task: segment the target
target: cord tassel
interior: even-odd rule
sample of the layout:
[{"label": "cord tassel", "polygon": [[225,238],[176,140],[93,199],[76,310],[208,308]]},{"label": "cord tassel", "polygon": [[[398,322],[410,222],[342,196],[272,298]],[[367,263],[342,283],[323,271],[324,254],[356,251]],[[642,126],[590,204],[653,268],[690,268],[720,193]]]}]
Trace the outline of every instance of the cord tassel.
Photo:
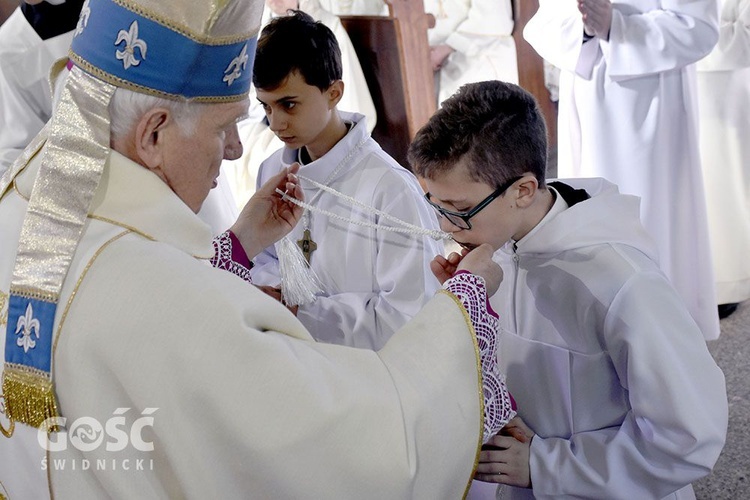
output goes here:
[{"label": "cord tassel", "polygon": [[323,293],[323,286],[320,280],[308,264],[304,257],[300,248],[288,236],[280,240],[275,246],[279,262],[281,280],[282,300],[287,306],[305,305],[314,301],[317,294]]}]

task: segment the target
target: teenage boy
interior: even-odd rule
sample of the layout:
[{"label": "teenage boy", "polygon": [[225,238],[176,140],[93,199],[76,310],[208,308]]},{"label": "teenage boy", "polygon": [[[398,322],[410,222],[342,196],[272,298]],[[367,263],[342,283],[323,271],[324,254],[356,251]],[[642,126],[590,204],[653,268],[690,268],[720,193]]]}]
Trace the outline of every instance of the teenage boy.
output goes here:
[{"label": "teenage boy", "polygon": [[[323,292],[312,303],[298,307],[297,316],[318,341],[379,350],[395,331],[417,312],[440,286],[428,266],[434,256],[443,253],[442,244],[421,236],[402,234],[356,224],[363,221],[375,225],[391,225],[370,211],[345,202],[341,197],[314,186],[311,180],[408,223],[437,229],[436,218],[422,196],[423,192],[416,178],[388,155],[369,135],[364,117],[359,114],[339,112],[336,107],[344,91],[339,45],[332,31],[303,12],[295,11],[291,15],[273,19],[263,30],[257,47],[253,78],[258,98],[266,113],[271,129],[286,145],[262,163],[258,175],[258,186],[283,169],[296,162],[301,164],[299,175],[306,199],[314,207],[342,216],[346,221],[306,209],[301,222],[289,237],[304,246],[310,266],[322,283]],[[260,285],[279,286],[280,282],[279,263],[275,248],[269,247],[254,261],[253,282]]]},{"label": "teenage boy", "polygon": [[[499,362],[530,440],[523,442],[500,434],[489,441],[498,449],[482,451],[476,479],[507,485],[504,498],[694,498],[690,483],[711,472],[726,438],[727,402],[723,375],[708,351],[700,330],[657,263],[655,247],[639,220],[639,199],[619,193],[615,186],[602,179],[580,179],[546,184],[546,127],[533,97],[515,85],[493,81],[467,85],[449,99],[418,133],[410,147],[409,160],[416,174],[425,177],[428,199],[441,215],[441,227],[467,248],[489,242],[504,273],[503,283],[489,302],[500,317]],[[440,281],[452,274],[461,257],[454,254],[433,261],[433,268]]]}]

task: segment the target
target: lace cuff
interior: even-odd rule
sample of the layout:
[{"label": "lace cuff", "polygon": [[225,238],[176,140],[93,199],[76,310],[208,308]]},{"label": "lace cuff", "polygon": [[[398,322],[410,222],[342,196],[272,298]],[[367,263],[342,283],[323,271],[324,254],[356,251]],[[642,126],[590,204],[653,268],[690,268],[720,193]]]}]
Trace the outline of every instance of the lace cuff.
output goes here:
[{"label": "lace cuff", "polygon": [[497,360],[497,337],[499,329],[499,320],[497,314],[490,307],[485,283],[483,278],[464,271],[458,273],[444,283],[443,288],[454,294],[461,302],[468,313],[473,324],[480,353],[480,360],[482,373],[484,404],[484,416],[483,443],[487,442],[494,435],[516,415],[515,405],[505,385],[505,378],[500,372]]},{"label": "lace cuff", "polygon": [[236,275],[246,281],[252,283],[250,270],[253,265],[247,256],[239,241],[232,231],[228,230],[213,239],[213,243],[215,254],[210,261],[213,267],[226,270]]}]

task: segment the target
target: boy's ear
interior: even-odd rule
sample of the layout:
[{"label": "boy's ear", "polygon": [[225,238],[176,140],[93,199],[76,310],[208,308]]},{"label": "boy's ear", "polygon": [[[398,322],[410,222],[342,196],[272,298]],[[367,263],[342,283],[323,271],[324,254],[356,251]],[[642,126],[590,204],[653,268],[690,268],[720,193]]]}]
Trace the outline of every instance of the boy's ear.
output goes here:
[{"label": "boy's ear", "polygon": [[135,128],[135,152],[140,163],[150,170],[158,170],[163,162],[163,148],[165,139],[164,132],[171,120],[171,115],[168,109],[162,108],[153,108],[145,113],[138,122]]},{"label": "boy's ear", "polygon": [[344,89],[344,82],[341,80],[335,80],[326,91],[329,100],[329,104],[331,108],[337,105],[340,101],[343,95]]},{"label": "boy's ear", "polygon": [[517,185],[518,189],[516,199],[516,205],[520,208],[524,208],[531,205],[533,202],[539,187],[536,177],[532,175],[526,175],[521,179]]}]

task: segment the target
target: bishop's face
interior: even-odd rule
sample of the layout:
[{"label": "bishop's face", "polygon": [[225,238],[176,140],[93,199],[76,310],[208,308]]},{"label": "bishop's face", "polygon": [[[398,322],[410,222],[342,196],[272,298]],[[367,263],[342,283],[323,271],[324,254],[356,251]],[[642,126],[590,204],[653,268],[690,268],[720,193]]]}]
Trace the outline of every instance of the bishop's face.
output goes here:
[{"label": "bishop's face", "polygon": [[174,123],[164,130],[164,142],[163,159],[160,176],[181,199],[195,212],[199,211],[210,190],[216,186],[221,164],[224,159],[232,160],[240,157],[243,149],[238,134],[237,121],[247,114],[248,100],[233,103],[207,104],[201,113],[192,134],[186,134]]}]

